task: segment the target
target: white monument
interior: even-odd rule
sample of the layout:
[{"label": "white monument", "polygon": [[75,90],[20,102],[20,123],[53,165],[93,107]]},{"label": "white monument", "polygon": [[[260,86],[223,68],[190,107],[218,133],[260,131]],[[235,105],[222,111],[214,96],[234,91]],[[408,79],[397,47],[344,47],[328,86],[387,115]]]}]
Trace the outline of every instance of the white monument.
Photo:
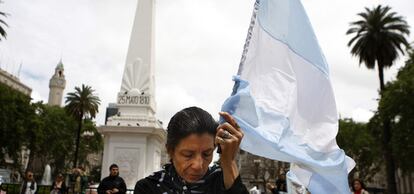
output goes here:
[{"label": "white monument", "polygon": [[154,71],[154,0],[138,0],[137,7],[125,67],[120,90],[118,94],[116,104],[110,104],[107,110],[111,109],[113,116],[108,117],[105,125],[100,127],[99,130],[104,136],[104,150],[101,174],[101,179],[109,175],[109,167],[112,163],[116,163],[119,167],[120,175],[125,181],[129,189],[133,189],[137,180],[141,179],[155,171],[161,169],[161,162],[164,152],[166,133],[161,124],[155,117],[155,112],[156,108],[155,104]]}]

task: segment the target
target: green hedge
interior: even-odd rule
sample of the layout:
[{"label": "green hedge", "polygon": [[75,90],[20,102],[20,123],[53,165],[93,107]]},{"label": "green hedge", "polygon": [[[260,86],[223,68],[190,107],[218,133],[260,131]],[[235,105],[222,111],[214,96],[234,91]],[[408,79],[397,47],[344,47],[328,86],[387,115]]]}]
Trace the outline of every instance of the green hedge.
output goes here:
[{"label": "green hedge", "polygon": [[[14,183],[16,184],[10,183],[3,183],[1,187],[2,189],[3,190],[7,192],[7,194],[19,194],[20,189],[21,185],[22,184]],[[43,185],[38,185],[38,187],[37,194],[50,194],[51,186]]]}]

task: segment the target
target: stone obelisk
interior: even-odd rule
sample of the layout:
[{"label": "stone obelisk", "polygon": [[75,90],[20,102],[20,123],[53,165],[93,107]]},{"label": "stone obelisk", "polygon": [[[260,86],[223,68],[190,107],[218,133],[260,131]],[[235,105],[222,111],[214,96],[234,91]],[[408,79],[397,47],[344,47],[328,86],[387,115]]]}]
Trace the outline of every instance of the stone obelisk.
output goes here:
[{"label": "stone obelisk", "polygon": [[[100,132],[104,135],[104,150],[101,174],[101,179],[109,175],[109,166],[113,163],[119,164],[120,176],[124,179],[129,189],[133,189],[136,181],[148,175],[154,171],[160,169],[163,156],[166,133],[161,124],[155,117],[156,105],[155,101],[154,70],[154,0],[138,0],[135,17],[124,70],[121,87],[117,96],[117,100],[116,104],[112,104],[107,108],[106,125],[99,127]],[[108,110],[111,110],[112,115],[108,115]]]}]

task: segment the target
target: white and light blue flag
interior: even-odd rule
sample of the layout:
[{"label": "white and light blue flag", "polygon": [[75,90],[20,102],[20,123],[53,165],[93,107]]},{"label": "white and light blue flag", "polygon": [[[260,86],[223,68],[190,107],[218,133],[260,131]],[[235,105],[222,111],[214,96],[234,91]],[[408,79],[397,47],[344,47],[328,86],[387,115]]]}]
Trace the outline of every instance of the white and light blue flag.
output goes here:
[{"label": "white and light blue flag", "polygon": [[345,155],[344,151],[338,147],[335,139],[338,131],[338,116],[327,63],[322,53],[310,23],[300,0],[256,0],[253,15],[237,76],[234,77],[235,84],[232,95],[225,102],[221,110],[231,113],[238,122],[244,131],[245,135],[241,144],[242,149],[251,153],[268,158],[293,163],[290,170],[289,175],[306,187],[313,194],[341,194],[350,193],[347,176],[355,164],[353,160]]}]

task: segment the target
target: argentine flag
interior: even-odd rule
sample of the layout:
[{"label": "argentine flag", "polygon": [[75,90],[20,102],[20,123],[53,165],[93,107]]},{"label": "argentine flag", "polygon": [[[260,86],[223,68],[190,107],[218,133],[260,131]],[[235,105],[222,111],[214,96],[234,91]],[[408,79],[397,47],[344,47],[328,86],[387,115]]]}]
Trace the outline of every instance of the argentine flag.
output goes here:
[{"label": "argentine flag", "polygon": [[335,139],[338,131],[338,116],[327,63],[321,51],[312,28],[300,0],[256,0],[252,19],[239,68],[238,75],[234,77],[235,84],[232,95],[224,102],[222,110],[232,114],[244,131],[245,135],[241,144],[242,149],[256,155],[268,158],[292,163],[288,178],[306,187],[313,194],[350,194],[347,177],[348,173],[355,165],[354,161],[345,155],[344,151],[338,147]]}]

